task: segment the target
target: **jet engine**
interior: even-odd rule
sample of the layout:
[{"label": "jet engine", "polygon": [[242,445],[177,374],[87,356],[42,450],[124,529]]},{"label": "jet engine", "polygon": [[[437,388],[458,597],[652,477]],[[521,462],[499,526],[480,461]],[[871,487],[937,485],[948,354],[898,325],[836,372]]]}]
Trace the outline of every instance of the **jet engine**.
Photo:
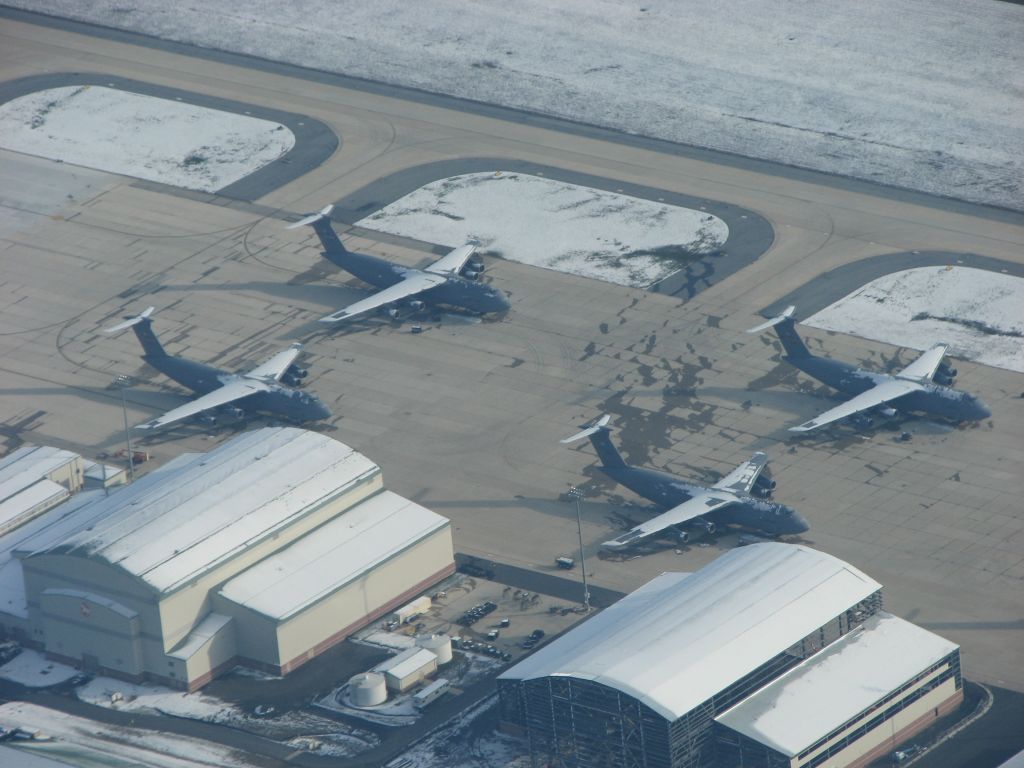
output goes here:
[{"label": "jet engine", "polygon": [[776,490],[777,485],[776,481],[768,477],[766,477],[762,474],[757,477],[754,484],[755,488],[761,488],[770,491]]},{"label": "jet engine", "polygon": [[679,544],[688,544],[691,538],[689,532],[682,530],[678,530],[676,533],[676,539]]},{"label": "jet engine", "polygon": [[397,308],[391,307],[386,310],[387,315],[393,319],[398,319],[400,313]]},{"label": "jet engine", "polygon": [[411,309],[416,312],[421,311],[425,305],[423,301],[419,300],[413,300],[408,303]]},{"label": "jet engine", "polygon": [[941,363],[938,367],[938,372],[945,376],[952,378],[956,377],[958,373],[957,369],[952,367],[945,363]]},{"label": "jet engine", "polygon": [[877,408],[877,413],[883,417],[889,419],[895,418],[898,414],[897,409],[890,407],[883,407],[885,406]]},{"label": "jet engine", "polygon": [[303,379],[307,377],[308,373],[306,369],[300,367],[295,364],[291,364],[285,371],[285,375],[289,375],[297,379]]},{"label": "jet engine", "polygon": [[691,521],[691,525],[698,529],[702,529],[706,534],[710,535],[714,534],[717,528],[714,522],[701,518],[696,518]]},{"label": "jet engine", "polygon": [[483,262],[478,260],[469,260],[463,268],[462,273],[465,274],[469,272],[475,273],[478,275],[484,271],[485,267]]},{"label": "jet engine", "polygon": [[197,420],[203,424],[212,425],[216,425],[216,418],[213,414],[204,413],[197,416]]},{"label": "jet engine", "polygon": [[944,375],[941,373],[937,372],[933,377],[933,381],[937,384],[944,386],[950,386],[953,382],[953,377]]},{"label": "jet engine", "polygon": [[287,372],[281,376],[280,381],[286,385],[292,387],[300,387],[302,384],[300,378],[288,372]]},{"label": "jet engine", "polygon": [[224,412],[231,417],[237,419],[241,419],[245,416],[245,412],[243,409],[236,406],[226,405],[228,406],[224,406]]},{"label": "jet engine", "polygon": [[477,280],[480,274],[480,272],[473,270],[465,269],[461,274],[462,277],[469,280]]},{"label": "jet engine", "polygon": [[854,427],[858,429],[870,429],[874,424],[874,420],[869,417],[862,414],[855,414],[849,417],[849,423]]}]

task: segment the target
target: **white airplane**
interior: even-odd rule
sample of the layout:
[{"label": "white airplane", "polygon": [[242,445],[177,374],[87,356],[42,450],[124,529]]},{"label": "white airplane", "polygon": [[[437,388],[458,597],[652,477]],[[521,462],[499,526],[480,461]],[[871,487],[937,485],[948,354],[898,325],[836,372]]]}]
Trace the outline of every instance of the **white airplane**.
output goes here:
[{"label": "white airplane", "polygon": [[144,350],[143,360],[172,379],[199,395],[196,399],[134,428],[151,430],[166,426],[213,409],[223,409],[236,418],[243,417],[245,412],[238,404],[244,405],[247,410],[269,412],[297,422],[330,418],[330,412],[322,402],[312,394],[294,389],[307,372],[294,364],[303,346],[297,342],[247,373],[235,374],[201,363],[167,354],[152,330],[150,317],[155,308],[149,307],[143,313],[105,330],[112,334],[131,327]]},{"label": "white airplane", "polygon": [[978,421],[989,417],[992,413],[975,395],[952,388],[957,371],[942,361],[949,347],[941,343],[926,351],[912,363],[896,374],[866,371],[848,363],[812,355],[795,330],[793,315],[796,307],[790,305],[780,315],[750,329],[747,333],[759,333],[769,328],[774,329],[786,352],[782,358],[808,375],[851,397],[848,401],[800,425],[789,428],[794,432],[806,432],[840,420],[848,420],[857,428],[870,428],[874,421],[864,412],[874,412],[887,418],[896,417],[898,408],[905,411],[919,411],[955,422]]}]

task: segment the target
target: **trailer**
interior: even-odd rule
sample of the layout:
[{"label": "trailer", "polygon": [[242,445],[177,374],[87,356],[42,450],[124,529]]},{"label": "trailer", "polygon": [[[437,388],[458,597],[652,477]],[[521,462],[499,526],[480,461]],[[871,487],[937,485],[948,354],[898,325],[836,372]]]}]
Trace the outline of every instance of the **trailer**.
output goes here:
[{"label": "trailer", "polygon": [[413,705],[417,710],[421,710],[442,696],[449,691],[451,686],[450,681],[444,678],[439,678],[413,695]]},{"label": "trailer", "polygon": [[417,617],[429,611],[432,604],[430,596],[422,596],[399,608],[389,616],[390,620],[399,624],[404,624],[408,623]]}]

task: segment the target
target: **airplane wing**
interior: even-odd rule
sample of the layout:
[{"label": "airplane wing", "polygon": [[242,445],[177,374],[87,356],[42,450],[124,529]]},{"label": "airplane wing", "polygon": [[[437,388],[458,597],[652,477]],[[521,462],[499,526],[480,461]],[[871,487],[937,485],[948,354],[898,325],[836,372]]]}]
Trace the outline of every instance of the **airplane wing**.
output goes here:
[{"label": "airplane wing", "polygon": [[409,270],[403,280],[328,316],[321,318],[319,322],[328,323],[335,323],[420,293],[445,281],[443,276],[416,270]]},{"label": "airplane wing", "polygon": [[736,498],[729,494],[702,493],[636,527],[612,540],[605,542],[602,546],[609,549],[622,549],[633,545],[670,527],[675,526],[702,516],[735,502]]},{"label": "airplane wing", "polygon": [[303,346],[299,343],[295,343],[285,350],[279,352],[262,364],[245,374],[245,377],[250,379],[279,381],[288,368],[300,354]]},{"label": "airplane wing", "polygon": [[838,406],[823,413],[814,419],[792,428],[788,431],[804,432],[853,415],[860,412],[883,404],[915,391],[923,389],[923,385],[914,381],[894,378],[883,382]]},{"label": "airplane wing", "polygon": [[237,400],[262,391],[266,391],[269,387],[260,381],[238,378],[230,381],[223,386],[192,401],[172,410],[153,420],[136,426],[135,429],[156,429],[184,419],[202,412]]},{"label": "airplane wing", "polygon": [[941,363],[948,349],[948,344],[938,344],[926,351],[922,355],[896,375],[901,379],[906,379],[920,381],[930,381],[936,370]]},{"label": "airplane wing", "polygon": [[433,274],[450,275],[457,274],[463,267],[475,250],[475,245],[466,244],[453,250],[423,270]]},{"label": "airplane wing", "polygon": [[766,453],[757,451],[748,462],[742,464],[715,484],[712,488],[737,492],[748,493],[756,480],[767,464],[768,460]]}]

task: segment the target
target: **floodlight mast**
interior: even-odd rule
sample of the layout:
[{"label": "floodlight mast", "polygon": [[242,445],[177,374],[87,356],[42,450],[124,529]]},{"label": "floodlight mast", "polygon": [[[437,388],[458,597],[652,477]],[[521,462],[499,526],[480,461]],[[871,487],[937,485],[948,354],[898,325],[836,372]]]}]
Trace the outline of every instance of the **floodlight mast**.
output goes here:
[{"label": "floodlight mast", "polygon": [[584,496],[584,492],[578,487],[573,485],[569,487],[568,495],[575,501],[579,540],[580,560],[584,591],[583,607],[587,613],[590,609],[590,596],[585,564],[584,549],[582,535],[581,508],[581,501]]}]

